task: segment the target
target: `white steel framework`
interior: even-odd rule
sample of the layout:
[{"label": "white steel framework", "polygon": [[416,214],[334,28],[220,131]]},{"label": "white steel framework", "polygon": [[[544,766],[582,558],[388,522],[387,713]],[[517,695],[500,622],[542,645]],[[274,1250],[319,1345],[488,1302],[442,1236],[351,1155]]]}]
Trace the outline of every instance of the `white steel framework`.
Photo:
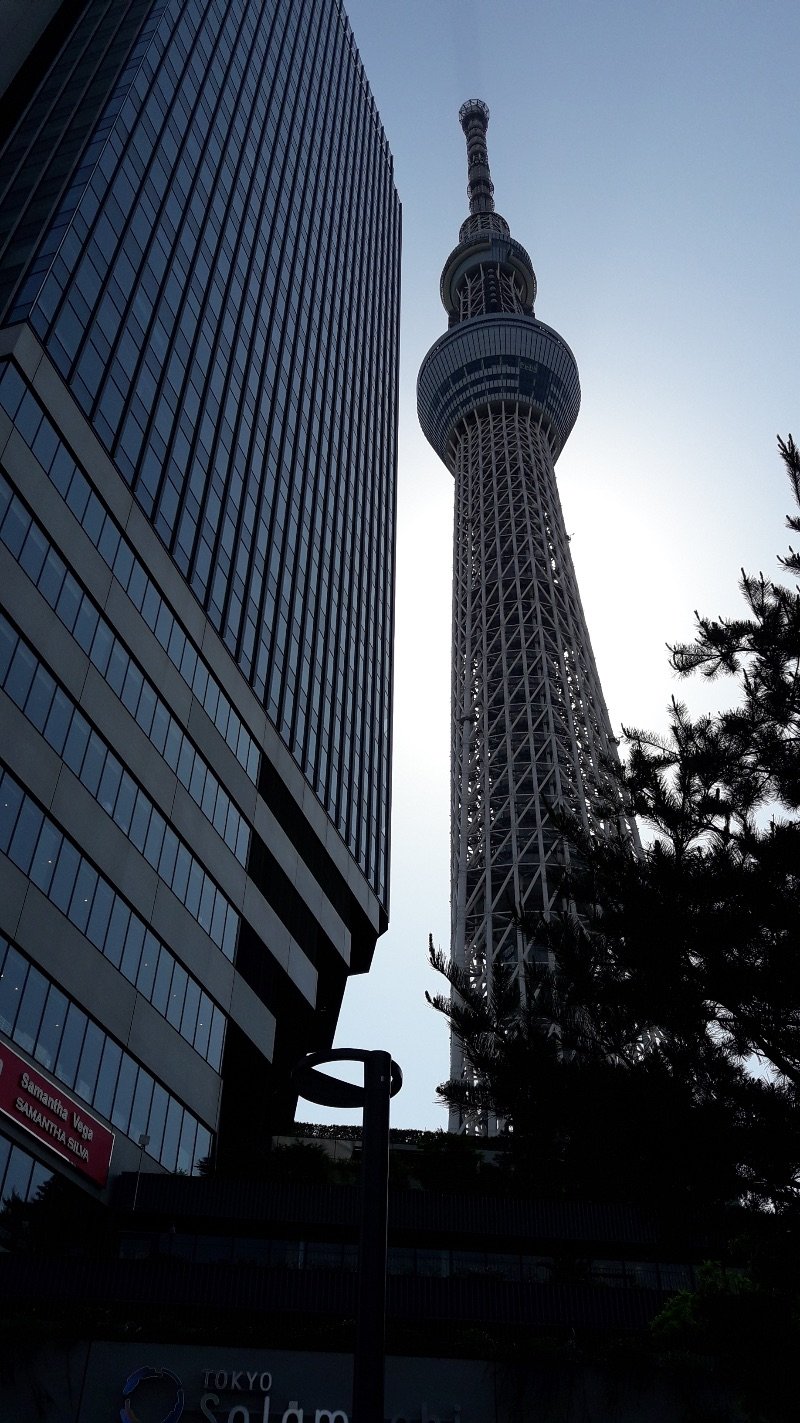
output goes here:
[{"label": "white steel framework", "polygon": [[[534,318],[535,277],[528,257],[494,209],[485,140],[488,110],[480,101],[468,101],[459,114],[467,138],[470,212],[442,276],[442,297],[451,325],[423,361],[418,388],[419,412],[424,431],[455,477],[451,771],[451,955],[478,988],[488,990],[494,965],[501,961],[517,978],[523,996],[525,959],[537,951],[520,928],[520,914],[550,913],[558,903],[570,848],[553,823],[552,807],[570,810],[594,833],[606,832],[600,793],[609,780],[603,765],[617,753],[585,623],[556,485],[554,464],[577,416],[580,396],[575,359],[559,336]],[[453,1111],[451,1130],[491,1131],[492,1122],[465,1122]],[[451,1075],[460,1078],[466,1069],[458,1042],[451,1045]]]}]

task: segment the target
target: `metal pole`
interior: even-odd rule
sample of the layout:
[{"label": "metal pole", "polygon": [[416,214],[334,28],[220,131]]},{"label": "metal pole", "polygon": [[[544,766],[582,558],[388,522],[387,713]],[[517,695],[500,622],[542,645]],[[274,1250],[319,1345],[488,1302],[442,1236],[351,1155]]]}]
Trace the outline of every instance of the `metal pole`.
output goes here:
[{"label": "metal pole", "polygon": [[146,1134],[140,1134],[138,1139],[140,1148],[139,1160],[137,1169],[132,1207],[132,1213],[136,1211],[144,1150],[150,1144],[150,1137]]},{"label": "metal pole", "polygon": [[353,1423],[384,1423],[384,1403],[386,1277],[391,1059],[389,1052],[375,1051],[365,1055],[362,1151],[362,1186],[358,1305],[353,1377]]}]

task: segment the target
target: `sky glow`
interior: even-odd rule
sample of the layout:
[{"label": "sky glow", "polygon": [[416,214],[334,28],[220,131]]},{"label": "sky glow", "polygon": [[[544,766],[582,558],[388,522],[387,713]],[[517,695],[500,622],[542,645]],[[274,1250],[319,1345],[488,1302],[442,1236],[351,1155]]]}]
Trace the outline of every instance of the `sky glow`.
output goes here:
[{"label": "sky glow", "polygon": [[[664,729],[668,699],[675,694],[697,711],[727,704],[725,683],[678,682],[669,669],[666,644],[691,637],[694,613],[737,614],[742,607],[736,584],[740,567],[778,577],[776,557],[789,543],[783,520],[791,503],[774,437],[799,432],[798,116],[793,60],[800,46],[800,6],[780,0],[675,0],[669,7],[633,0],[517,0],[344,0],[393,154],[403,213],[403,235],[391,926],[377,948],[372,972],[348,985],[335,1045],[388,1049],[404,1069],[405,1086],[392,1105],[393,1126],[446,1128],[434,1086],[448,1075],[447,1026],[424,1001],[442,982],[427,968],[427,934],[449,947],[449,748],[452,480],[418,430],[415,389],[420,361],[447,324],[438,293],[441,269],[467,213],[465,144],[456,115],[465,98],[481,97],[492,110],[487,139],[497,208],[532,258],[539,288],[535,314],[565,338],[578,361],[583,397],[578,421],[556,469],[579,586],[612,725]],[[300,1120],[358,1121],[359,1113],[334,1113],[300,1102]]]}]

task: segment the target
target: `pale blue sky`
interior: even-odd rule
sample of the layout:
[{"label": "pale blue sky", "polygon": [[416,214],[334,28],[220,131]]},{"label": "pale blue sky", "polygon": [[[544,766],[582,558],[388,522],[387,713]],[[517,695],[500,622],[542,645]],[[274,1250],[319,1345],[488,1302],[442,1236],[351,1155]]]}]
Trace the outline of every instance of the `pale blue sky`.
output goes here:
[{"label": "pale blue sky", "polygon": [[[456,113],[464,98],[481,97],[491,108],[488,143],[498,209],[531,255],[540,285],[536,314],[559,331],[577,356],[583,392],[582,414],[556,468],[581,592],[612,723],[663,728],[665,704],[676,689],[664,645],[691,634],[693,612],[736,612],[739,567],[771,573],[788,540],[782,524],[790,502],[775,449],[775,432],[799,434],[800,306],[797,61],[800,50],[800,6],[793,0],[546,0],[539,4],[455,0],[344,0],[392,150],[403,211],[403,259],[392,907],[390,932],[379,942],[371,975],[349,985],[336,1044],[388,1048],[404,1069],[405,1087],[392,1106],[394,1126],[445,1127],[433,1090],[448,1071],[447,1030],[423,999],[438,983],[426,966],[427,934],[446,947],[449,930],[449,681],[452,482],[417,430],[415,379],[424,352],[446,327],[438,292],[439,275],[466,213],[465,147]],[[726,689],[681,682],[677,692],[696,707],[722,705]],[[335,1115],[300,1103],[300,1118],[333,1120]]]}]

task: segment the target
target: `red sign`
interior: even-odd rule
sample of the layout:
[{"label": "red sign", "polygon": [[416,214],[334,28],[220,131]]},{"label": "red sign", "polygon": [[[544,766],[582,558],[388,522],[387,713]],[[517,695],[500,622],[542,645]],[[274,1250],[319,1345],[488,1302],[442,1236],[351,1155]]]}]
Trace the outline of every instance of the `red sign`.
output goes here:
[{"label": "red sign", "polygon": [[114,1139],[114,1135],[60,1087],[42,1076],[5,1043],[0,1043],[0,1109],[18,1125],[48,1146],[77,1170],[101,1186],[106,1185]]}]

